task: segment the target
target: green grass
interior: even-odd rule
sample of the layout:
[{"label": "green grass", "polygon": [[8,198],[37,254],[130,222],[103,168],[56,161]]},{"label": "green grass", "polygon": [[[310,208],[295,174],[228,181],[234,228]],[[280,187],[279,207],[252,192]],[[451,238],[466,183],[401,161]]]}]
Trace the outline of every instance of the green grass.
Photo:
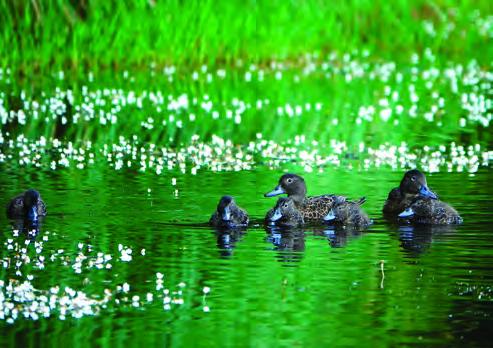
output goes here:
[{"label": "green grass", "polygon": [[[2,132],[12,138],[21,133],[32,140],[42,136],[77,142],[89,140],[99,144],[118,142],[118,137],[138,135],[142,141],[178,146],[189,143],[193,135],[198,134],[202,140],[210,140],[214,134],[242,145],[256,139],[257,133],[262,133],[264,138],[284,143],[303,133],[308,142],[316,139],[323,147],[332,139],[345,141],[353,146],[360,145],[377,146],[386,142],[398,145],[404,141],[410,145],[437,145],[451,142],[487,145],[491,144],[491,132],[474,120],[469,122],[470,113],[462,105],[461,94],[472,93],[489,100],[489,79],[483,76],[473,85],[466,81],[465,72],[458,79],[458,91],[452,92],[444,70],[452,65],[466,67],[473,61],[479,62],[476,72],[490,69],[493,55],[493,1],[378,1],[355,0],[340,2],[310,1],[158,1],[90,1],[32,0],[0,3],[0,47],[5,47],[0,56],[0,68],[9,68],[13,73],[10,77],[0,76],[0,104],[8,111],[20,109],[25,101],[19,96],[42,103],[55,96],[57,88],[73,91],[74,101],[60,117],[48,111],[42,111],[36,119],[27,108],[27,121],[24,126],[13,119],[2,126]],[[75,107],[84,104],[83,85],[93,92],[107,88],[140,93],[158,91],[175,97],[183,93],[200,100],[206,93],[221,116],[216,120],[196,105],[177,113],[163,109],[159,111],[147,101],[142,108],[127,105],[119,114],[116,125],[100,125],[98,117],[88,121],[72,122]],[[301,116],[290,118],[276,114],[279,107],[313,105],[323,103],[322,111],[304,111]],[[235,124],[226,114],[235,98],[253,106],[242,113],[242,124]],[[397,62],[389,81],[370,78],[368,71],[377,71],[379,64]],[[317,63],[317,72],[304,77],[300,61],[308,52]],[[277,80],[269,64],[272,59],[281,60],[290,68],[284,71],[282,80]],[[381,98],[391,100],[389,107],[395,112],[388,122],[378,116]],[[245,81],[244,74],[252,63],[265,71],[265,79],[259,82],[254,71],[252,81]],[[377,109],[373,120],[357,123],[359,108],[373,106]],[[347,82],[345,76],[354,61],[365,69],[365,75]],[[201,64],[206,64],[214,79],[210,84],[202,72],[198,81],[191,78],[192,71],[200,71]],[[446,101],[431,121],[423,118],[437,104],[433,91]],[[423,72],[438,68],[440,75],[428,89]],[[328,65],[332,75],[326,78],[320,63],[327,60],[328,54],[336,52],[338,56]],[[178,66],[172,83],[162,73],[162,67],[171,64]],[[152,116],[156,122],[153,130],[147,130],[140,124]],[[410,101],[409,88],[413,84],[420,98],[419,102]],[[175,122],[161,123],[171,115],[184,123],[181,129]],[[395,102],[384,92],[387,87],[400,95]],[[225,68],[227,76],[223,81],[216,76],[216,68]],[[255,106],[259,100],[269,100],[270,104],[258,111]],[[408,109],[417,106],[417,118],[408,117]],[[95,108],[109,113],[111,100],[107,97],[106,106]],[[134,81],[122,79],[122,70],[128,70]],[[421,57],[419,63],[410,63],[413,52]],[[425,59],[427,49],[435,55],[434,60]],[[407,111],[396,116],[395,109],[401,106]],[[62,115],[68,119],[67,127],[60,125]],[[56,77],[60,70],[65,71],[65,80]],[[351,53],[351,63],[344,60],[344,53]],[[94,73],[94,82],[88,80],[88,70]],[[196,114],[196,121],[189,121],[189,113]],[[467,127],[459,126],[464,119],[468,119]],[[481,115],[489,118],[490,108]]]},{"label": "green grass", "polygon": [[[161,1],[147,0],[125,1],[92,1],[33,0],[0,3],[0,43],[3,53],[0,59],[0,65],[25,72],[48,69],[87,68],[95,69],[100,67],[125,68],[147,65],[152,62],[162,65],[171,63],[185,65],[232,63],[239,59],[250,62],[266,62],[272,59],[293,59],[306,53],[346,52],[365,49],[383,58],[408,59],[410,52],[421,52],[428,47],[443,57],[461,59],[467,56],[488,64],[493,54],[493,46],[488,44],[493,33],[492,26],[482,31],[480,21],[493,13],[493,3],[489,1],[452,1],[448,0],[426,1],[411,1],[355,0],[339,2],[333,1],[246,1],[242,0],[220,1],[209,0],[199,1]],[[431,37],[424,28],[424,22],[432,23],[436,34]],[[448,24],[453,24],[454,29],[448,33]]]}]

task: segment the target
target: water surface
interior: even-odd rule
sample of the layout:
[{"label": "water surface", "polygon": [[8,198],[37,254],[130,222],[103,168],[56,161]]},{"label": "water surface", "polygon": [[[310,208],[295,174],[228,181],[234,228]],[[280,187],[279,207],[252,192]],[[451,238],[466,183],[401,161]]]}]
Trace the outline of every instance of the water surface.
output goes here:
[{"label": "water surface", "polygon": [[[276,200],[261,196],[275,186],[283,170],[273,170],[260,166],[250,171],[216,173],[201,170],[195,175],[168,172],[161,175],[96,167],[83,170],[41,171],[5,166],[0,181],[1,203],[29,186],[39,188],[49,210],[36,241],[47,237],[39,254],[45,256],[44,269],[23,261],[20,266],[0,267],[4,295],[7,284],[28,281],[38,290],[37,296],[57,286],[82,291],[90,298],[102,300],[106,288],[112,295],[103,306],[76,319],[72,308],[61,318],[60,305],[55,306],[48,317],[35,320],[18,317],[12,325],[2,320],[2,345],[51,345],[83,346],[87,344],[110,346],[134,344],[177,346],[288,346],[355,345],[364,340],[373,346],[470,344],[487,346],[492,338],[489,330],[493,323],[493,241],[491,237],[492,169],[481,169],[476,173],[439,173],[427,176],[429,185],[458,210],[464,219],[464,225],[445,228],[416,228],[395,226],[383,220],[380,211],[388,191],[400,181],[402,172],[385,169],[363,171],[332,168],[322,173],[304,173],[310,194],[335,193],[355,198],[365,195],[368,199],[364,207],[376,223],[364,232],[333,230],[323,227],[273,233],[256,224],[242,232],[220,233],[204,225],[222,194],[233,194],[239,205],[247,209],[254,221],[259,221]],[[24,243],[25,236],[14,237],[10,221],[1,217],[2,260],[15,259],[20,253],[7,249],[7,244]],[[98,251],[112,256],[110,269],[89,266],[89,260],[96,260]],[[35,244],[31,242],[26,253],[35,259]],[[87,256],[80,267],[74,266],[80,253]],[[131,260],[124,258],[127,248],[132,249]],[[159,286],[157,273],[162,273],[163,287]],[[15,302],[19,309],[25,308],[26,302]]]}]

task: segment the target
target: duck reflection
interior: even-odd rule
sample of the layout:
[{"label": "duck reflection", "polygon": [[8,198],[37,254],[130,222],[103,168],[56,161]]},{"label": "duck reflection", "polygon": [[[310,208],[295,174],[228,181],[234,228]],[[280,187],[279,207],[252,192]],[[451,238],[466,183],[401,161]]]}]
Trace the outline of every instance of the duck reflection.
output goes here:
[{"label": "duck reflection", "polygon": [[456,232],[456,227],[451,225],[410,225],[401,225],[397,227],[397,232],[401,247],[402,247],[403,251],[413,257],[417,257],[424,252],[429,249],[435,237]]},{"label": "duck reflection", "polygon": [[362,235],[363,229],[358,227],[350,226],[344,226],[330,225],[323,228],[317,228],[313,229],[313,235],[319,236],[326,237],[328,241],[330,246],[334,248],[338,248],[345,247],[349,241],[358,237]]},{"label": "duck reflection", "polygon": [[324,237],[328,240],[330,247],[337,248],[344,247],[353,239],[360,237],[363,233],[364,229],[355,227],[341,226],[315,226],[299,228],[290,228],[275,226],[266,226],[267,237],[266,241],[274,245],[274,250],[278,252],[278,260],[282,262],[298,262],[302,259],[305,248],[305,234],[312,234],[315,236]]},{"label": "duck reflection", "polygon": [[31,239],[35,239],[41,230],[41,220],[31,221],[27,219],[15,219],[11,221],[12,231],[14,236],[21,234],[24,234],[27,238]]},{"label": "duck reflection", "polygon": [[216,236],[217,240],[217,246],[222,257],[230,257],[232,254],[237,242],[242,238],[245,232],[245,229],[239,228],[216,228],[214,232]]},{"label": "duck reflection", "polygon": [[298,228],[283,228],[276,226],[270,226],[266,228],[268,235],[266,240],[274,245],[274,250],[278,252],[276,257],[280,262],[293,263],[299,262],[302,259],[305,248],[305,233],[304,229]]}]

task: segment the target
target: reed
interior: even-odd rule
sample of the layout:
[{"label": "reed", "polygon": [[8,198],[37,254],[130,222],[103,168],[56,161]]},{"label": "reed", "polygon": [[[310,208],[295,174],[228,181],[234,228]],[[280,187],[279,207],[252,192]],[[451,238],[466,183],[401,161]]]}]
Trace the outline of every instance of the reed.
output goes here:
[{"label": "reed", "polygon": [[24,72],[76,69],[123,68],[147,67],[151,62],[160,65],[172,64],[193,66],[235,63],[239,60],[257,63],[268,62],[274,59],[292,60],[306,53],[349,52],[356,50],[368,50],[384,58],[407,59],[412,52],[420,52],[429,47],[441,57],[461,59],[465,56],[488,64],[493,52],[493,45],[488,44],[493,34],[492,1],[460,1],[442,0],[431,2],[423,0],[412,1],[354,0],[341,2],[325,1],[245,1],[241,0],[222,1],[204,0],[198,1],[156,0],[116,1],[89,1],[33,0],[33,1],[0,2],[0,28],[1,66]]}]

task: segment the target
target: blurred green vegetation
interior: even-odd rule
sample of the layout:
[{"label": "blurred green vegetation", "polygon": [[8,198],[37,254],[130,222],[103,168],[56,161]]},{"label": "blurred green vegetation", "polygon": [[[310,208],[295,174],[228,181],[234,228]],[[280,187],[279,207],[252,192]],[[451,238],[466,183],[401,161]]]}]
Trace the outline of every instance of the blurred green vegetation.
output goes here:
[{"label": "blurred green vegetation", "polygon": [[[19,79],[10,84],[0,81],[0,89],[5,92],[4,107],[8,110],[22,110],[27,115],[23,124],[15,116],[1,126],[3,132],[13,139],[21,134],[29,139],[37,139],[42,136],[49,140],[55,138],[79,144],[84,141],[90,141],[99,146],[118,143],[121,136],[130,139],[135,135],[142,142],[180,147],[191,143],[193,137],[199,136],[202,141],[210,141],[214,135],[231,140],[235,144],[246,144],[257,139],[258,134],[262,134],[262,138],[282,144],[293,141],[296,136],[303,136],[305,140],[301,147],[308,149],[315,146],[323,154],[332,153],[331,140],[344,141],[352,152],[356,152],[361,143],[374,148],[386,143],[398,145],[405,141],[410,147],[448,145],[452,140],[462,145],[474,144],[489,145],[492,139],[488,124],[483,125],[465,106],[461,99],[461,94],[475,94],[487,98],[487,90],[477,88],[477,84],[488,85],[484,77],[473,85],[459,77],[457,84],[459,93],[451,91],[449,80],[442,74],[436,79],[422,79],[420,74],[433,68],[419,70],[418,78],[411,72],[413,65],[390,74],[389,80],[370,79],[368,72],[347,82],[343,72],[326,77],[321,69],[305,78],[297,68],[282,72],[282,79],[277,79],[272,71],[267,73],[261,82],[254,71],[252,81],[245,81],[245,70],[232,69],[223,80],[216,77],[208,83],[203,72],[197,80],[190,79],[190,74],[177,73],[171,83],[163,73],[152,76],[149,71],[138,73],[126,79],[110,70],[97,72],[93,81],[88,81],[87,76],[66,76],[62,81],[55,76],[35,79]],[[190,105],[184,108],[170,109],[170,98],[176,100],[185,95]],[[375,111],[369,119],[362,118],[360,114],[363,107],[372,107]],[[150,97],[151,93],[163,94],[163,102],[156,102]],[[380,112],[387,108],[393,112],[388,120],[381,117]],[[409,86],[414,86],[418,101],[412,101]],[[141,105],[128,101],[131,95],[142,99]],[[71,92],[74,100],[68,101],[65,93]],[[105,91],[121,91],[121,95],[117,93],[104,95]],[[42,106],[35,111],[32,106],[35,102]],[[241,115],[241,122],[235,122],[235,114]],[[369,65],[368,71],[378,70],[374,65]],[[203,107],[204,102],[210,103],[211,110]],[[482,117],[487,118],[490,111],[485,109]],[[416,116],[409,116],[413,107],[416,111]],[[439,106],[438,97],[443,98],[443,106]],[[116,122],[105,121],[114,115]],[[398,94],[397,100],[391,97],[392,92]],[[425,85],[433,81],[431,90]],[[382,99],[389,106],[381,106]],[[151,118],[153,127],[147,126]],[[402,113],[395,112],[401,106]],[[260,101],[263,107],[256,107]],[[319,143],[311,146],[313,140]]]},{"label": "blurred green vegetation", "polygon": [[365,49],[383,58],[407,59],[410,52],[420,52],[429,47],[441,57],[462,59],[467,56],[489,64],[493,51],[493,45],[489,45],[493,32],[493,28],[488,18],[493,12],[492,1],[408,0],[292,1],[271,0],[267,1],[240,0],[220,1],[138,0],[134,1],[44,0],[27,1],[6,1],[0,3],[0,45],[3,53],[0,59],[0,65],[25,72],[50,68],[90,67],[94,69],[101,67],[126,68],[153,63],[186,65],[232,63],[239,59],[260,63],[275,59],[292,59],[308,52],[321,54],[331,51],[347,52]]},{"label": "blurred green vegetation", "polygon": [[[355,0],[340,2],[308,1],[88,1],[32,0],[0,3],[0,47],[4,47],[0,60],[0,89],[0,106],[9,112],[23,109],[26,115],[26,123],[4,116],[2,130],[12,136],[23,134],[32,140],[42,136],[72,141],[91,140],[99,144],[117,142],[119,137],[138,135],[142,141],[178,146],[189,143],[196,134],[207,142],[214,134],[242,145],[256,139],[259,132],[266,139],[284,143],[299,135],[306,136],[307,144],[316,139],[323,147],[333,138],[354,145],[378,146],[386,142],[397,145],[404,141],[411,145],[438,145],[452,142],[488,145],[491,137],[488,129],[491,118],[490,81],[487,74],[493,55],[493,1],[378,1]],[[109,89],[123,91],[124,96],[161,92],[165,101],[158,105],[145,98],[142,107],[127,103],[116,111],[117,123],[101,122],[100,116],[112,115],[115,98],[95,95]],[[180,94],[199,101],[180,110],[169,110],[168,98],[178,98]],[[200,106],[206,95],[214,106],[208,112]],[[239,123],[235,118],[240,107],[232,105],[237,101],[245,104]],[[35,115],[31,107],[33,102],[46,105]],[[59,95],[59,90],[73,92],[73,101]],[[375,112],[367,119],[360,114],[369,106]],[[163,67],[176,66],[176,72],[170,78]],[[53,104],[64,104],[62,113],[53,112]],[[303,111],[287,116],[286,109]],[[154,127],[144,126],[151,117]],[[224,78],[219,77],[219,70],[224,71]],[[470,99],[464,104],[464,94]]]}]

